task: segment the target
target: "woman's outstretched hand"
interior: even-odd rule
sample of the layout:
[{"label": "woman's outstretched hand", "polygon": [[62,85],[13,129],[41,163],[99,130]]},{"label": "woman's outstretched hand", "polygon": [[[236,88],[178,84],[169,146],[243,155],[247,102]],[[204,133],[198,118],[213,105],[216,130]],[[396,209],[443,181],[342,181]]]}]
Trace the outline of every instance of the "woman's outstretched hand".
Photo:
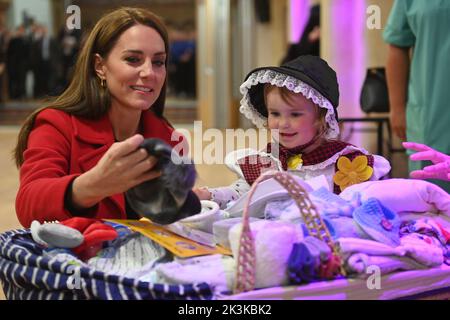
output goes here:
[{"label": "woman's outstretched hand", "polygon": [[202,187],[198,188],[193,188],[192,190],[197,196],[200,200],[211,200],[211,198],[212,196],[210,191],[205,187]]}]

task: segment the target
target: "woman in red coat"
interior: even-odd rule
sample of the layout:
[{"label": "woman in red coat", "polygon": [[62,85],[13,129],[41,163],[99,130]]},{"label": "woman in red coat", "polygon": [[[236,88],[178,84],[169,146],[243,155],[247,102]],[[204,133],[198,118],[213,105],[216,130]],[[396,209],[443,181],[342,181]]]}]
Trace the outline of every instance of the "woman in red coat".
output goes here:
[{"label": "woman in red coat", "polygon": [[160,174],[151,169],[157,161],[139,146],[146,137],[157,137],[174,146],[185,142],[163,116],[166,86],[166,67],[168,52],[168,41],[166,29],[158,17],[146,10],[134,8],[121,8],[101,18],[88,37],[79,55],[72,81],[66,90],[54,101],[33,113],[26,121],[20,132],[15,153],[16,162],[20,170],[20,186],[16,200],[16,210],[20,223],[27,228],[33,220],[44,221],[63,220],[76,216],[103,218],[127,218],[127,213],[124,192],[145,181],[156,177]]}]

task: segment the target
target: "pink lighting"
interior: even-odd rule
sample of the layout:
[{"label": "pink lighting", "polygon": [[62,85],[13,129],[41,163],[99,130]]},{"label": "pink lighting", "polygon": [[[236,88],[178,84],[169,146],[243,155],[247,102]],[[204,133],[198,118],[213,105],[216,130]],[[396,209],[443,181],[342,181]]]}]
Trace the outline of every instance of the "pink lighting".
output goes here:
[{"label": "pink lighting", "polygon": [[299,41],[305,26],[308,20],[309,16],[309,0],[290,0],[290,26],[289,39],[290,43],[295,43]]},{"label": "pink lighting", "polygon": [[[359,105],[359,98],[361,89],[365,74],[365,42],[364,38],[365,18],[365,2],[361,0],[357,1],[351,0],[342,0],[338,1],[330,1],[331,9],[331,36],[329,39],[333,48],[332,53],[332,57],[329,57],[329,62],[337,73],[340,90],[340,104],[338,109],[340,117],[361,117],[363,114]],[[362,138],[358,134],[358,137],[353,137],[351,142],[361,146],[361,141],[354,141]]]}]

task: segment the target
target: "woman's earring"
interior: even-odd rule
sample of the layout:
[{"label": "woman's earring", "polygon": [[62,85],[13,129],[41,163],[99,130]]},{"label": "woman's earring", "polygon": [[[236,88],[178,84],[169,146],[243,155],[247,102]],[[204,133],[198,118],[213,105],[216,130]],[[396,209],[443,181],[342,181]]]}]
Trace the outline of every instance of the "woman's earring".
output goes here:
[{"label": "woman's earring", "polygon": [[101,81],[101,87],[106,88],[106,80],[102,78]]}]

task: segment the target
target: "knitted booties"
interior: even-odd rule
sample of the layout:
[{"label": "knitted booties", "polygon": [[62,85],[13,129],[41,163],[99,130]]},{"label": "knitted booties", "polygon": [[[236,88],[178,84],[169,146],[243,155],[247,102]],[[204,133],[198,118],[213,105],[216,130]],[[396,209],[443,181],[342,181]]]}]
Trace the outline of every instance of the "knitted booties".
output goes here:
[{"label": "knitted booties", "polygon": [[138,215],[143,216],[159,224],[169,224],[201,212],[201,204],[199,198],[190,190],[193,188],[196,178],[196,174],[195,165],[188,159],[180,157],[177,153],[172,150],[171,146],[159,139],[153,138],[144,140],[141,146],[150,154],[159,160],[153,169],[161,171],[161,176],[157,178],[144,182],[130,189],[126,193],[126,198],[129,205]]}]

